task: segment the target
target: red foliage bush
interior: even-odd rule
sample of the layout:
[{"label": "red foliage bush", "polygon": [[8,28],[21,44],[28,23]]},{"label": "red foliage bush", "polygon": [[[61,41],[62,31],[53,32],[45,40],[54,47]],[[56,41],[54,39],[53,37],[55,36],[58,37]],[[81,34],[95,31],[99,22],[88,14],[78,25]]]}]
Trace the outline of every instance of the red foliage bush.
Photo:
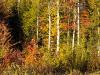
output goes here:
[{"label": "red foliage bush", "polygon": [[19,65],[22,65],[23,61],[23,57],[24,58],[22,54],[23,53],[18,50],[14,50],[14,51],[10,53],[6,53],[5,57],[4,55],[4,59],[3,63],[6,65],[7,64],[12,64],[10,63],[14,62]]},{"label": "red foliage bush", "polygon": [[64,25],[64,30],[73,29],[71,30],[76,29],[76,24],[73,23],[75,22],[72,22],[69,24]]},{"label": "red foliage bush", "polygon": [[68,19],[68,16],[64,16],[64,19]]}]

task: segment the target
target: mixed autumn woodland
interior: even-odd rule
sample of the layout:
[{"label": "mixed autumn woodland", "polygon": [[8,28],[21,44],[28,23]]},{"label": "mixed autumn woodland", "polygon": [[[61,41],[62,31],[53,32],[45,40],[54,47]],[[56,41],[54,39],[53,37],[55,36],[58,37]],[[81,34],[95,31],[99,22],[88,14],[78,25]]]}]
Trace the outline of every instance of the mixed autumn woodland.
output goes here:
[{"label": "mixed autumn woodland", "polygon": [[99,75],[100,73],[100,0],[0,0],[0,75]]}]

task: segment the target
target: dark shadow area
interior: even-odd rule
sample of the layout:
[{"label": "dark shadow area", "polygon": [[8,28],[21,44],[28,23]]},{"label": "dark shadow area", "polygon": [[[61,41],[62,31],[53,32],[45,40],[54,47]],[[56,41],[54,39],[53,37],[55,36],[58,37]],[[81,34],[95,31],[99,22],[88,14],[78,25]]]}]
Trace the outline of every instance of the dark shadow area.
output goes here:
[{"label": "dark shadow area", "polygon": [[20,19],[18,15],[18,10],[17,12],[16,7],[13,7],[12,10],[13,16],[9,17],[7,21],[8,22],[8,26],[10,29],[11,34],[12,38],[11,41],[12,47],[11,48],[20,50],[21,52],[23,50],[24,38],[24,34],[22,29],[22,25],[20,21]]}]

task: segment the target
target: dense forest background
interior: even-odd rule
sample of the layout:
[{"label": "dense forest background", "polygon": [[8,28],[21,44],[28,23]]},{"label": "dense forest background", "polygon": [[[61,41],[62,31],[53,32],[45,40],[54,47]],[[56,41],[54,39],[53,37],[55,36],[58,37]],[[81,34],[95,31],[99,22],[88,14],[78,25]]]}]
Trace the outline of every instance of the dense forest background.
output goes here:
[{"label": "dense forest background", "polygon": [[100,21],[100,0],[0,0],[0,71],[1,75],[99,75],[100,73]]}]

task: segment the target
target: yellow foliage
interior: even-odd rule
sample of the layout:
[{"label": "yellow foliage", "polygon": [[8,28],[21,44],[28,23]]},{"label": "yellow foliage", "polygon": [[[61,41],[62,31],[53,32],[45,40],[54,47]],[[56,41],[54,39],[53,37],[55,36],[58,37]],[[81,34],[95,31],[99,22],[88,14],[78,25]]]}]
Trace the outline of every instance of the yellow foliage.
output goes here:
[{"label": "yellow foliage", "polygon": [[51,36],[56,36],[57,32],[57,29],[53,27],[51,31]]}]

